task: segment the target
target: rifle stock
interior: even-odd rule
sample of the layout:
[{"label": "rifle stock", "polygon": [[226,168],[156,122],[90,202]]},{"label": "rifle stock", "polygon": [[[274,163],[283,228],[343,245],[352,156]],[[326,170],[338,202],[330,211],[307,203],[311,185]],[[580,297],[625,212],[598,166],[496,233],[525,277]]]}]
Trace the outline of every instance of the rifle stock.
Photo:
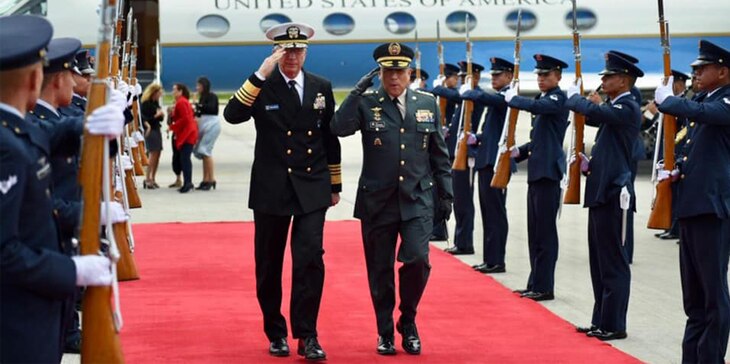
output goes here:
[{"label": "rifle stock", "polygon": [[128,222],[122,222],[113,224],[113,231],[119,250],[120,256],[117,265],[117,273],[119,281],[125,281],[136,280],[140,278],[138,272],[136,264],[130,246],[131,246],[128,234]]},{"label": "rifle stock", "polygon": [[[572,123],[574,133],[574,137],[572,143],[573,147],[571,152],[575,157],[568,170],[568,184],[564,198],[564,204],[579,204],[581,199],[580,197],[581,187],[580,153],[584,153],[584,140],[585,116],[579,113],[572,113],[573,118]],[[580,35],[577,27],[576,0],[573,0],[573,43],[575,63],[575,74],[576,80],[582,80],[582,74],[580,40]],[[583,95],[583,85],[581,81],[580,90],[580,95]]]},{"label": "rifle stock", "polygon": [[[113,310],[111,304],[112,288],[107,286],[101,287],[90,286],[86,290],[83,301],[83,306],[81,363],[123,363],[124,361],[118,336],[112,314]],[[81,254],[97,254],[101,251],[100,228],[100,208],[104,168],[103,167],[103,153],[105,137],[92,135],[84,130],[79,181],[82,188],[83,205],[82,210],[82,220],[79,233]],[[106,103],[107,91],[105,80],[109,75],[109,60],[111,37],[111,20],[109,16],[116,5],[116,0],[107,0],[102,2],[100,38],[96,53],[97,58],[96,69],[97,78],[93,81],[89,97],[87,116],[92,112]]]},{"label": "rifle stock", "polygon": [[[471,133],[472,125],[472,118],[473,102],[469,100],[463,100],[460,111],[463,122],[461,123],[460,127],[461,134],[456,146],[454,161],[452,165],[452,170],[461,171],[467,170],[468,166],[468,138]],[[472,45],[469,38],[469,16],[466,14],[466,57],[467,67],[465,79],[465,85],[469,85],[473,90],[474,85],[472,83]]]},{"label": "rifle stock", "polygon": [[[652,204],[652,209],[646,226],[651,229],[668,229],[671,227],[672,213],[672,203],[671,178],[667,178],[657,184],[655,198]],[[672,171],[675,168],[674,149],[676,130],[676,117],[667,114],[663,114],[663,144],[664,170]],[[664,82],[668,82],[668,80],[671,75],[671,54],[670,49],[668,25],[664,17],[663,0],[658,0],[659,19],[661,42],[663,49]]]}]

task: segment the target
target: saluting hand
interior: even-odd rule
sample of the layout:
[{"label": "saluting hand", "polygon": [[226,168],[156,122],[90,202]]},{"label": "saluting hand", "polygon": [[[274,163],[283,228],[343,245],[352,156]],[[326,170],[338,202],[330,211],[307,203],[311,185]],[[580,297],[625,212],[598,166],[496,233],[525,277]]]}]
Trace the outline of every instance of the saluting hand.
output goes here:
[{"label": "saluting hand", "polygon": [[376,67],[369,72],[360,79],[357,83],[354,90],[355,94],[361,94],[365,92],[369,87],[373,85],[373,79],[380,71],[380,67]]},{"label": "saluting hand", "polygon": [[276,47],[270,56],[265,59],[262,63],[258,70],[258,73],[267,78],[268,78],[271,73],[278,63],[278,62],[285,54],[285,49],[281,47]]},{"label": "saluting hand", "polygon": [[335,206],[339,203],[340,199],[340,193],[331,193],[331,206]]}]

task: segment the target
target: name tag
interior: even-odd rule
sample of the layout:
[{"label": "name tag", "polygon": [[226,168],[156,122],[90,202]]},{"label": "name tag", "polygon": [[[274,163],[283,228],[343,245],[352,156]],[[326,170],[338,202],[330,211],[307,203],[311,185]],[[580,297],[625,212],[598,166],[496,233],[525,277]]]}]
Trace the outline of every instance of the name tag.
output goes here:
[{"label": "name tag", "polygon": [[277,104],[274,104],[270,105],[265,105],[265,110],[268,111],[275,110],[279,110],[279,105]]},{"label": "name tag", "polygon": [[385,123],[382,121],[372,121],[369,123],[370,129],[381,129],[385,128]]}]

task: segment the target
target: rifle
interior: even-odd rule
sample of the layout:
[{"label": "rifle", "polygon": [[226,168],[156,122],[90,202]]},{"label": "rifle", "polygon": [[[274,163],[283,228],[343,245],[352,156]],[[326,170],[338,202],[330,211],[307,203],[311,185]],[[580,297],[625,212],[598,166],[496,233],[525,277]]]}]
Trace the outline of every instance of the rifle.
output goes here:
[{"label": "rifle", "polygon": [[121,41],[121,36],[124,20],[123,10],[124,8],[124,0],[119,0],[116,6],[116,25],[114,33],[112,50],[111,61],[111,67],[110,76],[111,76],[115,86],[117,85],[120,78],[120,62],[119,64]]},{"label": "rifle", "polygon": [[[569,167],[568,178],[568,186],[564,198],[564,204],[579,204],[581,199],[580,196],[581,185],[580,154],[584,152],[584,139],[585,115],[571,111],[569,119],[571,121],[573,134],[570,151],[575,158]],[[572,0],[573,12],[573,51],[575,59],[575,78],[582,81],[580,38],[577,25],[576,0]],[[581,81],[580,90],[580,95],[583,95],[583,85]]]},{"label": "rifle", "polygon": [[[134,18],[133,25],[133,37],[132,50],[130,60],[130,86],[136,86],[138,82],[137,75],[138,38],[138,31],[137,20]],[[132,108],[134,129],[144,135],[144,127],[141,119],[140,104],[139,96],[133,100]],[[147,155],[144,138],[138,142],[140,161],[142,166],[147,166],[149,162]]]},{"label": "rifle", "polygon": [[[112,288],[104,286],[89,286],[86,290],[83,302],[83,321],[81,359],[82,363],[124,363],[118,333],[119,325],[118,316],[114,316],[111,302]],[[84,129],[79,180],[82,190],[83,205],[80,232],[81,241],[80,246],[81,254],[99,254],[101,250],[100,227],[100,208],[103,182],[105,154],[108,154],[108,145],[104,136],[94,136]],[[116,0],[104,0],[101,5],[99,39],[96,50],[97,57],[96,70],[97,78],[93,80],[89,96],[87,115],[106,103],[107,95],[106,79],[109,75],[109,65],[110,45],[112,38],[111,17],[114,12]]]},{"label": "rifle", "polygon": [[[452,170],[463,171],[467,170],[468,160],[468,138],[471,133],[472,123],[472,118],[473,102],[470,100],[463,100],[460,110],[461,114],[460,126],[461,134],[456,145],[455,158],[452,166]],[[469,30],[469,16],[467,12],[466,19],[466,57],[467,69],[464,84],[473,89],[472,80],[472,45],[470,41]]]},{"label": "rifle", "polygon": [[[656,184],[656,193],[655,198],[652,203],[652,208],[647,225],[649,229],[667,229],[671,228],[672,204],[671,178],[668,178]],[[675,167],[674,152],[676,128],[676,117],[668,114],[663,114],[662,119],[664,146],[663,154],[664,160],[664,169],[671,172]],[[658,7],[661,43],[663,50],[664,82],[667,83],[671,74],[671,50],[669,40],[669,33],[668,24],[664,17],[664,13],[663,0],[658,0]]]},{"label": "rifle", "polygon": [[[509,107],[505,120],[499,145],[499,153],[496,159],[494,167],[494,175],[491,181],[490,187],[502,189],[506,188],[511,176],[511,149],[516,144],[515,140],[516,124],[519,114],[519,109]],[[518,90],[519,86],[520,58],[521,44],[520,34],[521,28],[521,9],[518,14],[514,53],[514,76],[511,87]]]},{"label": "rifle", "polygon": [[[130,62],[132,38],[132,19],[133,9],[130,7],[127,19],[126,36],[123,46],[123,60],[121,72],[122,74],[122,80],[131,86],[130,73]],[[132,159],[134,166],[134,171],[135,175],[144,175],[144,171],[142,167],[140,151],[139,150],[139,145],[131,147],[130,156]],[[127,129],[130,134],[129,129],[131,128],[132,132],[137,130],[136,125],[136,118],[131,124],[127,126]]]},{"label": "rifle", "polygon": [[[445,67],[445,63],[443,53],[443,46],[441,42],[440,33],[440,23],[441,22],[437,21],[437,52],[439,64],[439,75],[442,79],[444,77]],[[444,128],[447,124],[446,115],[446,111],[448,103],[448,99],[438,96],[437,98],[439,106],[440,112],[440,125]]]}]

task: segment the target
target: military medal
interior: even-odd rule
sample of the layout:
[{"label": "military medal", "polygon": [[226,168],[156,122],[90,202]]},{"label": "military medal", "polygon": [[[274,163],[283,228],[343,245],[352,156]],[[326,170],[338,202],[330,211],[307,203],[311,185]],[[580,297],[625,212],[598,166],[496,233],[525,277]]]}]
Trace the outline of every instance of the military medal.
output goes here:
[{"label": "military medal", "polygon": [[326,104],[325,98],[323,94],[318,92],[314,102],[313,107],[314,110],[321,110],[325,108]]},{"label": "military medal", "polygon": [[417,110],[415,114],[416,120],[419,123],[433,123],[434,121],[433,113],[429,110]]},{"label": "military medal", "polygon": [[379,138],[375,138],[373,144],[375,146],[381,146],[382,144],[381,139]]},{"label": "military medal", "polygon": [[380,113],[380,111],[383,109],[379,107],[373,107],[375,108],[371,108],[371,110],[373,113],[373,119],[376,121],[380,121],[382,117]]}]

